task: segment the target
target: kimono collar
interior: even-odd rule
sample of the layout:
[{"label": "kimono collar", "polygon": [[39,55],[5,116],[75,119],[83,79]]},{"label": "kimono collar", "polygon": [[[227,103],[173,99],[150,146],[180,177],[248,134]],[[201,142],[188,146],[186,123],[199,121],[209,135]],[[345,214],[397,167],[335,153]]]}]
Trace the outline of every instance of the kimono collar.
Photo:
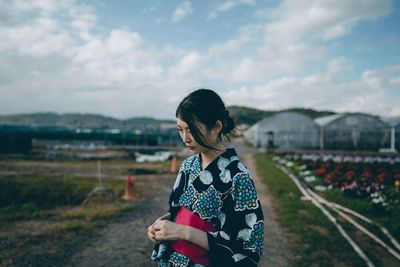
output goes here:
[{"label": "kimono collar", "polygon": [[[234,148],[226,148],[224,152],[218,156],[211,162],[210,162],[204,170],[211,170],[214,165],[218,164],[219,161],[221,157],[225,158],[230,161],[232,161],[238,159],[237,156],[237,154]],[[202,161],[201,156],[200,154],[196,154],[196,159],[198,162],[198,164],[196,164],[192,165],[200,168],[198,171],[201,171],[201,161]]]}]

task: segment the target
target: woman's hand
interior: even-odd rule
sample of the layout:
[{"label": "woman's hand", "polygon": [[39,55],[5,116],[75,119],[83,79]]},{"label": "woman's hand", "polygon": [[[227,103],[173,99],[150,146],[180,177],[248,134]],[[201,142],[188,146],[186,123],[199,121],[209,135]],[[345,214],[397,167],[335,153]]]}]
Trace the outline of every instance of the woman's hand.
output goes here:
[{"label": "woman's hand", "polygon": [[148,227],[148,231],[147,236],[148,234],[148,239],[150,239],[153,243],[157,244],[161,242],[160,241],[156,239],[156,234],[155,236],[156,230],[155,231],[154,226],[157,221],[155,222],[151,225]]},{"label": "woman's hand", "polygon": [[155,235],[156,231],[154,227],[155,224],[159,221],[165,220],[169,220],[170,216],[170,213],[168,213],[164,215],[156,219],[156,220],[153,224],[148,227],[148,232],[147,234],[149,239],[156,244],[160,243],[160,240],[157,240]]},{"label": "woman's hand", "polygon": [[184,239],[184,237],[185,229],[183,225],[177,224],[167,220],[158,220],[152,225],[152,229],[156,232],[154,232],[154,239],[158,242],[161,240],[173,240]]},{"label": "woman's hand", "polygon": [[148,229],[148,238],[157,244],[164,240],[186,240],[198,245],[204,249],[209,250],[209,246],[208,241],[207,234],[203,231],[193,227],[184,225],[177,224],[168,220],[160,220],[161,217],[155,221]]}]

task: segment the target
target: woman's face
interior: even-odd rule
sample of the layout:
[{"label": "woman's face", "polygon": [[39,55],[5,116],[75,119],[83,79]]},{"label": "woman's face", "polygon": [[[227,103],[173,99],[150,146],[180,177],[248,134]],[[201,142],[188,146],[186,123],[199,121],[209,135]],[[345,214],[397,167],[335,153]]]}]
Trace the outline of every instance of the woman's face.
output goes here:
[{"label": "woman's face", "polygon": [[[204,153],[204,152],[209,150],[209,148],[207,148],[198,144],[192,135],[188,126],[186,122],[185,122],[179,118],[177,118],[177,125],[180,136],[182,140],[191,152],[198,153]],[[218,134],[215,134],[213,130],[209,131],[208,132],[206,127],[203,123],[197,122],[198,128],[204,139],[204,140],[207,144],[214,145],[218,139]]]}]

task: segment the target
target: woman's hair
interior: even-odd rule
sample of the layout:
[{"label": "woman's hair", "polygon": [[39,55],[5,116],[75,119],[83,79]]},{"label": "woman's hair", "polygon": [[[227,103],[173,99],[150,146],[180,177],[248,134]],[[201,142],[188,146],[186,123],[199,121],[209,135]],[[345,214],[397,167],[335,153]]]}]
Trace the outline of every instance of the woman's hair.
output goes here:
[{"label": "woman's hair", "polygon": [[206,142],[199,129],[198,122],[203,123],[206,127],[208,131],[215,127],[217,121],[220,120],[222,123],[222,128],[219,134],[220,139],[226,138],[228,140],[230,139],[230,135],[236,134],[235,129],[235,123],[229,114],[229,111],[225,108],[225,104],[217,93],[209,89],[199,89],[192,92],[181,101],[176,110],[176,118],[179,118],[187,123],[193,137],[196,141],[199,144],[210,149],[216,149]]}]

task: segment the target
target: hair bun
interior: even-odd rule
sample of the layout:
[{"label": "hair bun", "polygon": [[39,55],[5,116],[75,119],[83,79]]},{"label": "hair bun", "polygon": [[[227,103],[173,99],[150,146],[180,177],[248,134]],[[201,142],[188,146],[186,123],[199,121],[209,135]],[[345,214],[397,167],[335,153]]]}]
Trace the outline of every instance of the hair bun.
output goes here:
[{"label": "hair bun", "polygon": [[220,113],[220,115],[222,120],[227,120],[229,117],[229,110],[225,109]]},{"label": "hair bun", "polygon": [[225,109],[225,115],[227,119],[229,116],[229,110]]},{"label": "hair bun", "polygon": [[226,114],[226,118],[224,120],[224,126],[222,130],[224,134],[225,132],[226,134],[231,132],[235,127],[235,123],[233,119],[229,116],[229,111],[227,111]]}]

